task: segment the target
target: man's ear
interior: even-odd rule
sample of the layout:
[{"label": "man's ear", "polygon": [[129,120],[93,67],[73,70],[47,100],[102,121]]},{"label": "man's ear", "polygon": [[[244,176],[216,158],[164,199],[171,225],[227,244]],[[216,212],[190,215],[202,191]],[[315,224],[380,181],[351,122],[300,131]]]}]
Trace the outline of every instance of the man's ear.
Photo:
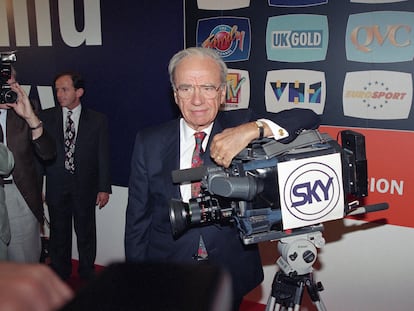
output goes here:
[{"label": "man's ear", "polygon": [[82,97],[84,93],[84,89],[82,88],[80,88],[76,90],[77,97],[80,98]]},{"label": "man's ear", "polygon": [[174,91],[173,91],[175,103],[178,105],[178,96],[176,92]]}]

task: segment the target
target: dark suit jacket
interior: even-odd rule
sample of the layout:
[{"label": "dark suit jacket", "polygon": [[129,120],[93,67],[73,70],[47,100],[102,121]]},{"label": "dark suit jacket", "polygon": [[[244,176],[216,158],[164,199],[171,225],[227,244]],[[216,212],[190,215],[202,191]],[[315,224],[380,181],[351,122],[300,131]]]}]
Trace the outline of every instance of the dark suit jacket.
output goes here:
[{"label": "dark suit jacket", "polygon": [[[32,133],[27,123],[24,119],[17,115],[13,109],[7,110],[7,118],[6,122],[7,130],[7,146],[12,151],[15,161],[15,166],[12,173],[14,182],[30,208],[40,223],[43,223],[44,208],[43,206],[42,193],[39,181],[39,177],[37,169],[37,157],[42,160],[51,160],[56,154],[56,147],[53,139],[45,129],[42,135],[36,140],[32,140]],[[34,110],[37,112],[37,105]]]},{"label": "dark suit jacket", "polygon": [[[98,192],[111,192],[108,133],[108,123],[107,118],[104,114],[82,107],[76,139],[75,160],[75,171],[77,200],[86,206],[95,206],[96,198]],[[62,194],[64,187],[63,179],[65,174],[64,161],[65,156],[64,145],[63,123],[62,108],[59,106],[42,111],[41,116],[44,123],[44,127],[51,133],[56,143],[57,149],[57,155],[55,159],[44,164],[44,173],[46,176],[46,202],[51,205],[58,204]]]},{"label": "dark suit jacket", "polygon": [[[126,260],[134,261],[195,262],[193,256],[196,252],[201,233],[209,255],[209,261],[226,269],[231,275],[233,279],[233,289],[236,297],[241,297],[262,282],[263,274],[260,257],[256,245],[247,247],[241,242],[236,227],[213,225],[190,229],[177,240],[173,240],[169,217],[170,199],[181,199],[179,185],[172,183],[171,171],[179,169],[180,162],[179,120],[177,119],[155,128],[145,129],[137,134],[132,158],[126,223],[125,242]],[[297,109],[264,116],[272,120],[289,131],[290,135],[289,141],[296,137],[295,132],[303,128],[314,128],[318,126],[320,120],[313,112]],[[211,137],[226,128],[231,127],[257,119],[250,110],[238,110],[229,112],[220,112],[217,117],[212,130]],[[204,155],[204,165],[213,165],[209,150],[210,140]]]}]

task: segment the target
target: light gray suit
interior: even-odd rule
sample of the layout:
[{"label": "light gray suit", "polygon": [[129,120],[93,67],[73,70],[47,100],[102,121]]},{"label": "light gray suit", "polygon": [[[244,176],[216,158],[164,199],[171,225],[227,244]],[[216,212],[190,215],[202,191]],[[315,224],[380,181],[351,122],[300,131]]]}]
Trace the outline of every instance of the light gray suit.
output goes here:
[{"label": "light gray suit", "polygon": [[10,150],[2,143],[0,143],[0,205],[0,260],[7,260],[7,245],[10,240],[10,230],[7,210],[5,202],[5,195],[3,181],[1,176],[5,176],[10,173],[14,166],[14,158]]}]

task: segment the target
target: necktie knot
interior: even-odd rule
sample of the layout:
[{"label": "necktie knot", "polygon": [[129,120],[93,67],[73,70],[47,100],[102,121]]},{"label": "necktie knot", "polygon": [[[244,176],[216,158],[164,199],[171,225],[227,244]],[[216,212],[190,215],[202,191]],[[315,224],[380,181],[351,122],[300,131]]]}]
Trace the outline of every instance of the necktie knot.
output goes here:
[{"label": "necktie knot", "polygon": [[206,133],[204,132],[198,132],[194,133],[194,134],[196,145],[196,149],[198,148],[200,152],[204,151],[202,149],[202,144],[204,139],[206,135]]}]

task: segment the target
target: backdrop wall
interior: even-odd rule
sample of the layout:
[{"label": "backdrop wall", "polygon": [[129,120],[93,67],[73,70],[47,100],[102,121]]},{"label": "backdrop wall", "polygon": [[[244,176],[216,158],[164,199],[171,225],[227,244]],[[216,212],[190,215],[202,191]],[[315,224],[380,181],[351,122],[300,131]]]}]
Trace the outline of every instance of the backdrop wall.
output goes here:
[{"label": "backdrop wall", "polygon": [[[341,130],[348,128],[364,134],[368,161],[369,195],[362,203],[390,202],[390,210],[366,215],[360,219],[346,219],[326,223],[324,234],[328,244],[320,251],[316,276],[327,288],[321,294],[329,310],[385,310],[395,308],[406,311],[411,308],[407,284],[414,284],[409,276],[414,270],[408,260],[413,251],[404,244],[412,238],[414,226],[411,189],[413,170],[409,164],[413,145],[412,81],[413,65],[413,4],[409,1],[364,0],[338,1],[314,0],[224,1],[186,1],[186,44],[212,48],[222,55],[230,69],[228,80],[229,95],[223,109],[236,109],[250,107],[258,111],[278,111],[295,107],[312,109],[321,116],[323,125],[321,129],[335,138]],[[260,244],[267,280],[248,297],[266,304],[276,267],[274,263],[278,256],[275,242]],[[398,269],[389,268],[391,262],[397,263]]]},{"label": "backdrop wall", "polygon": [[[327,244],[319,253],[315,276],[326,288],[321,294],[328,310],[412,310],[410,291],[414,284],[412,258],[414,254],[411,246],[414,238],[412,198],[413,168],[409,165],[413,151],[412,79],[413,35],[412,29],[414,6],[411,1],[273,1],[269,0],[195,1],[106,2],[97,0],[0,0],[0,51],[17,50],[18,80],[24,85],[32,98],[38,98],[44,108],[56,105],[51,86],[53,78],[59,71],[71,69],[81,71],[87,83],[83,104],[107,114],[110,122],[113,194],[107,207],[97,212],[98,248],[97,264],[104,265],[124,259],[123,242],[129,163],[136,131],[149,125],[159,123],[177,116],[168,79],[167,66],[170,56],[184,46],[208,44],[222,53],[230,68],[228,101],[222,109],[236,109],[248,106],[258,111],[273,111],[294,106],[313,109],[322,116],[323,130],[334,136],[344,128],[356,129],[366,136],[369,180],[369,195],[365,203],[390,202],[390,210],[359,219],[345,219],[326,223],[324,234]],[[266,281],[249,295],[248,299],[261,303],[266,302],[276,268],[274,263],[278,256],[275,242],[260,243]],[[305,309],[314,310],[305,300]]]}]

